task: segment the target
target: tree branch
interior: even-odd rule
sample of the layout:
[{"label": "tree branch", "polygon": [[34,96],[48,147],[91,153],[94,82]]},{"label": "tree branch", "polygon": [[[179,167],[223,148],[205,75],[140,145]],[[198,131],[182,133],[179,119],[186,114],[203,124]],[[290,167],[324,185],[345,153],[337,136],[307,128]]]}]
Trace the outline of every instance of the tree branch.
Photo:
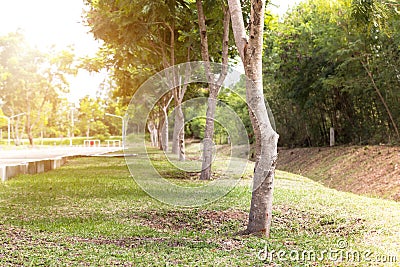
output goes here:
[{"label": "tree branch", "polygon": [[229,9],[232,21],[232,27],[234,35],[235,42],[237,46],[239,54],[243,62],[244,62],[244,54],[245,47],[248,41],[248,37],[247,37],[243,19],[242,10],[240,0],[228,0]]},{"label": "tree branch", "polygon": [[213,82],[213,76],[211,75],[210,64],[210,60],[208,46],[208,42],[207,29],[205,19],[205,15],[203,9],[202,0],[196,0],[196,2],[198,13],[198,23],[200,32],[201,46],[201,51],[202,59],[204,62],[208,82],[211,83]]},{"label": "tree branch", "polygon": [[217,82],[217,86],[220,87],[224,81],[227,75],[228,65],[229,45],[229,41],[230,21],[231,19],[229,9],[228,7],[224,7],[224,13],[223,30],[224,30],[223,34],[223,38],[222,43],[223,41],[222,48],[222,67],[221,74]]}]

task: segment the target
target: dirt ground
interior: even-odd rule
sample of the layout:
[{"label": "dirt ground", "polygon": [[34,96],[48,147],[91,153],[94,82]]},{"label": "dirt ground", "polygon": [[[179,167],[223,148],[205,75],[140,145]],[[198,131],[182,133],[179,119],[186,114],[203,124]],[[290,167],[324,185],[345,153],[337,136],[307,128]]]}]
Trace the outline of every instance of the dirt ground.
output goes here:
[{"label": "dirt ground", "polygon": [[348,146],[344,147],[322,148],[302,148],[290,149],[280,148],[277,168],[281,170],[290,172],[306,176],[320,182],[325,185],[338,190],[345,191],[368,196],[378,197],[400,201],[400,147],[378,146]]}]

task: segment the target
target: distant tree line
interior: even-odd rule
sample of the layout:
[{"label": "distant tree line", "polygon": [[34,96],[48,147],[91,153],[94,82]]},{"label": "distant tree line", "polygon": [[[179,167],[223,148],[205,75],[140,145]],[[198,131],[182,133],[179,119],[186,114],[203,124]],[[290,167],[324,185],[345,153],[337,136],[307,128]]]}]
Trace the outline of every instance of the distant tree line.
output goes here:
[{"label": "distant tree line", "polygon": [[30,144],[34,144],[34,139],[39,139],[35,144],[41,144],[40,139],[46,138],[88,137],[102,139],[107,138],[111,135],[122,136],[122,121],[114,117],[106,116],[105,113],[121,116],[125,114],[125,109],[118,97],[113,97],[112,92],[113,80],[107,80],[102,83],[98,92],[98,97],[91,97],[87,96],[81,99],[79,103],[71,103],[66,99],[69,92],[69,78],[75,76],[84,63],[74,55],[73,47],[58,51],[52,46],[46,53],[30,46],[21,32],[17,31],[0,37],[0,128],[4,143],[8,135],[8,118],[10,118],[10,138],[13,144],[18,145],[22,144],[22,139],[28,139]]},{"label": "distant tree line", "polygon": [[269,20],[264,59],[264,82],[265,94],[272,108],[280,137],[280,146],[323,146],[329,144],[329,131],[332,126],[335,131],[338,144],[391,144],[400,143],[399,129],[400,125],[400,18],[399,5],[393,1],[308,0],[302,3],[289,12],[283,21]]}]

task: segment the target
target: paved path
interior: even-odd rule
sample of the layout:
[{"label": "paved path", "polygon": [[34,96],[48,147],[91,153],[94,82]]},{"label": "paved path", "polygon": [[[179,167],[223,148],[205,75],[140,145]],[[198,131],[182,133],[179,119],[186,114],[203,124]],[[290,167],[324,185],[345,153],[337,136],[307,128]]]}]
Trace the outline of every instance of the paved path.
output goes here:
[{"label": "paved path", "polygon": [[63,157],[70,156],[83,156],[96,155],[108,153],[122,150],[122,148],[114,147],[47,147],[45,148],[36,148],[13,150],[0,150],[0,165],[16,164],[44,159]]}]

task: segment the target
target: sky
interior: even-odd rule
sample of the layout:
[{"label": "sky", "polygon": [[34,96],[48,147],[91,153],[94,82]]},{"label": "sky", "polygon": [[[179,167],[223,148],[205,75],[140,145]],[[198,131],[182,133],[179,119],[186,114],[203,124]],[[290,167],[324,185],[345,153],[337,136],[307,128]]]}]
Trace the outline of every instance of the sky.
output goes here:
[{"label": "sky", "polygon": [[284,15],[289,8],[295,5],[301,1],[302,0],[270,0],[271,4],[268,7],[269,9],[280,16]]},{"label": "sky", "polygon": [[[92,35],[88,33],[89,29],[83,25],[82,20],[83,0],[0,0],[0,36],[6,35],[10,32],[14,32],[19,29],[23,32],[27,40],[32,46],[44,51],[52,45],[56,45],[56,49],[61,50],[70,45],[74,45],[75,49],[75,54],[80,57],[88,55],[94,55],[100,44],[93,39]],[[80,71],[77,77],[70,79],[70,93],[67,97],[72,102],[77,102],[86,95],[95,96],[100,84],[104,78],[104,74],[90,74],[85,71]],[[280,15],[284,14],[288,7],[299,1],[281,0],[272,0],[273,6],[270,7],[273,11]]]},{"label": "sky", "polygon": [[[75,48],[75,53],[79,58],[88,55],[94,55],[100,44],[88,33],[89,29],[82,24],[82,10],[84,6],[82,0],[0,0],[0,36],[6,35],[10,32],[15,32],[17,29],[22,30],[29,44],[45,52],[50,46],[55,45],[57,50],[62,50],[72,44]],[[78,102],[78,100],[86,95],[94,96],[99,87],[99,85],[104,78],[104,75],[89,74],[85,71],[81,70],[77,77],[70,77],[70,93],[67,97],[72,102]]]}]

